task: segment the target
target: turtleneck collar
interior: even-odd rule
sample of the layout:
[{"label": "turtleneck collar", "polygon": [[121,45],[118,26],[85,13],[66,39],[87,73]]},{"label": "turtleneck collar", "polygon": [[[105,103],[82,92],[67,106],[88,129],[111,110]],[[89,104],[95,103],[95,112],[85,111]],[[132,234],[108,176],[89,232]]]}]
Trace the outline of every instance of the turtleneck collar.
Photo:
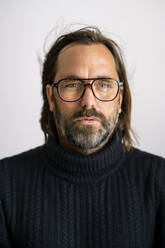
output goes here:
[{"label": "turtleneck collar", "polygon": [[55,173],[67,180],[70,181],[79,183],[84,182],[94,182],[104,177],[118,167],[120,163],[118,163],[122,156],[123,152],[122,139],[122,133],[118,133],[113,135],[107,144],[99,151],[90,155],[83,155],[75,154],[65,151],[59,144],[57,139],[52,136],[48,136],[48,142],[46,146],[47,155],[51,161],[51,169],[55,171]]}]

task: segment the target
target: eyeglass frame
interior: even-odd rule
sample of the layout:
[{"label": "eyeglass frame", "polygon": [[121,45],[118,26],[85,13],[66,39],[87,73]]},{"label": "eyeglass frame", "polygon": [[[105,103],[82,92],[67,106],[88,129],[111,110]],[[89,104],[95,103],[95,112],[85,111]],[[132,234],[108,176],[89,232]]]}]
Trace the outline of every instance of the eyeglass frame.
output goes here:
[{"label": "eyeglass frame", "polygon": [[[54,81],[51,85],[53,89],[55,86],[57,89],[58,96],[59,96],[62,101],[67,102],[75,102],[80,100],[83,96],[86,90],[86,87],[89,86],[90,86],[91,89],[93,94],[97,100],[98,99],[99,101],[106,102],[113,101],[117,96],[119,92],[120,88],[120,87],[124,85],[124,83],[117,80],[113,78],[84,78],[86,79],[80,78],[65,78],[61,79],[55,83]],[[92,80],[92,83],[83,84],[84,88],[84,89],[81,96],[78,99],[74,100],[70,101],[72,100],[64,100],[61,96],[59,92],[59,83],[64,80],[78,80],[83,82],[84,81],[89,80],[87,81],[91,80],[90,81]],[[103,80],[104,79],[108,79],[113,80],[117,83],[118,87],[118,89],[116,95],[113,99],[109,100],[100,100],[95,94],[93,89],[93,85],[96,80],[100,80],[99,79]]]}]

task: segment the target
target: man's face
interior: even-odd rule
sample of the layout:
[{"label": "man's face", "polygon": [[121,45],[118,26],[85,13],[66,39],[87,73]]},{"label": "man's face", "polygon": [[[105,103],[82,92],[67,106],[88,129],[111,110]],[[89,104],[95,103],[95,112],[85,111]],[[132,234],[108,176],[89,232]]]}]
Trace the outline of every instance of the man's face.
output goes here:
[{"label": "man's face", "polygon": [[[52,93],[51,85],[47,85],[47,93],[50,109],[54,114],[55,122],[60,143],[64,146],[68,147],[69,145],[84,150],[96,149],[106,142],[112,134],[118,120],[118,117],[121,110],[122,97],[123,89],[121,89],[117,97],[113,101],[107,102],[103,102],[95,98],[90,87],[87,87],[85,93],[81,99],[75,102],[65,102],[60,99],[57,93],[57,89],[55,87]],[[72,43],[61,50],[58,58],[57,71],[54,82],[64,78],[71,78],[73,77],[86,79],[91,78],[109,78],[118,79],[118,75],[115,67],[115,63],[111,53],[103,44],[83,45]],[[84,83],[91,83],[90,80]]]}]

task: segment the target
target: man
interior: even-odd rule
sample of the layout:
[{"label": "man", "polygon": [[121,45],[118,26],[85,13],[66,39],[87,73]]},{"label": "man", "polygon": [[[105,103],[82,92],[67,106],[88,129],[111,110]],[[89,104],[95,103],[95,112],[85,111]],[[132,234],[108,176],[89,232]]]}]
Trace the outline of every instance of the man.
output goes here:
[{"label": "man", "polygon": [[141,151],[133,147],[130,132],[131,97],[125,69],[120,50],[115,42],[107,38],[96,28],[87,27],[59,37],[46,56],[43,68],[42,81],[43,105],[41,117],[41,126],[45,136],[45,145],[12,157],[1,160],[0,165],[0,247],[22,247],[34,248],[38,247],[96,248],[112,247],[117,248],[161,248],[165,247],[165,160],[160,157]]}]

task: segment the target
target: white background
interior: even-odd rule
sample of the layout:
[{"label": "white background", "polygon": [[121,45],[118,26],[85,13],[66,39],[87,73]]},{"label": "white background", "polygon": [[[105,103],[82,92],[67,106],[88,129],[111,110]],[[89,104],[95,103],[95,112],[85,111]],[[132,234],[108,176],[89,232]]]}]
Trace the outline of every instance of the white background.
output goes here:
[{"label": "white background", "polygon": [[[136,145],[142,149],[158,155],[165,156],[165,89],[165,81],[164,77],[165,69],[165,1],[161,0],[90,0],[71,0],[67,1],[47,0],[0,0],[0,7],[0,87],[0,157],[9,156],[37,146],[43,144],[44,140],[39,121],[42,102],[41,93],[41,83],[40,67],[38,61],[38,56],[44,57],[44,43],[47,36],[50,31],[55,28],[47,40],[47,48],[56,38],[56,33],[60,35],[66,24],[79,23],[98,26],[104,33],[118,42],[123,51],[133,98],[132,122],[132,126],[138,135],[140,144]],[[73,29],[79,27],[75,25]]]}]

